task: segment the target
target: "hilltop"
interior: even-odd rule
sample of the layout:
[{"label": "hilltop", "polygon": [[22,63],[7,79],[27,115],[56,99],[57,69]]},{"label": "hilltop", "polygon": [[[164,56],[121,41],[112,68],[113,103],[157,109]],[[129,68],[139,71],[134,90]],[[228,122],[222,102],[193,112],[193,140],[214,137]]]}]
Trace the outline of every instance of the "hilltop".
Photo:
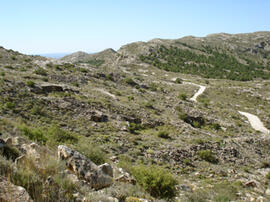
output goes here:
[{"label": "hilltop", "polygon": [[[125,45],[118,50],[107,49],[99,53],[92,54],[77,52],[59,59],[25,55],[12,50],[0,48],[0,196],[0,200],[12,200],[19,199],[26,201],[176,201],[270,201],[270,160],[269,156],[270,144],[270,107],[270,32],[257,32],[253,33],[232,35],[223,33],[199,37],[190,36],[174,40],[156,39],[146,42],[138,42]],[[251,113],[253,119],[260,121],[261,132],[256,130],[244,114]]]}]

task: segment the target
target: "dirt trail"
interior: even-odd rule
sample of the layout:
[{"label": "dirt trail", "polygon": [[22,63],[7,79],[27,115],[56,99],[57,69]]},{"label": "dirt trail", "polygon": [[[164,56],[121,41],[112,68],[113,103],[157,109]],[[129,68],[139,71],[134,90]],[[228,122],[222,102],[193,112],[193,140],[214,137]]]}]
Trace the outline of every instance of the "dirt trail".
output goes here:
[{"label": "dirt trail", "polygon": [[189,84],[191,84],[199,87],[199,90],[194,94],[192,98],[189,99],[192,101],[197,102],[197,97],[199,96],[205,91],[206,87],[204,86],[192,83]]},{"label": "dirt trail", "polygon": [[[197,102],[197,97],[199,96],[205,91],[206,87],[206,86],[199,85],[191,82],[186,82],[184,81],[183,84],[187,84],[192,85],[199,87],[199,90],[194,94],[192,98],[189,99],[192,101]],[[172,81],[176,81],[177,79],[177,77],[171,79]],[[184,80],[185,80],[186,79],[181,79]]]},{"label": "dirt trail", "polygon": [[251,114],[246,112],[238,111],[240,114],[246,117],[247,117],[247,118],[250,123],[253,129],[254,128],[256,130],[261,132],[265,134],[270,134],[270,130],[269,130],[266,128],[264,126],[260,119],[255,115]]}]

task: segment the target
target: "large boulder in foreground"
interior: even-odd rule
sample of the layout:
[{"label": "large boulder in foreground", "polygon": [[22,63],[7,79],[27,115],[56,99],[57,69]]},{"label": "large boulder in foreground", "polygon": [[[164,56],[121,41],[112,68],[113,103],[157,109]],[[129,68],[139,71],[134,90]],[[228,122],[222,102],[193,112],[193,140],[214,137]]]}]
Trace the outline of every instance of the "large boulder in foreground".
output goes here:
[{"label": "large boulder in foreground", "polygon": [[27,192],[23,187],[19,186],[17,186],[11,183],[4,177],[0,176],[0,201],[19,201],[28,202],[32,202],[32,200],[28,193]]},{"label": "large boulder in foreground", "polygon": [[58,148],[58,157],[61,159],[66,161],[66,164],[70,170],[71,170],[80,178],[82,178],[88,182],[89,182],[90,186],[95,189],[101,189],[107,187],[109,187],[113,182],[113,171],[112,167],[108,164],[105,164],[98,166],[83,155],[76,151],[63,145],[59,145]]}]

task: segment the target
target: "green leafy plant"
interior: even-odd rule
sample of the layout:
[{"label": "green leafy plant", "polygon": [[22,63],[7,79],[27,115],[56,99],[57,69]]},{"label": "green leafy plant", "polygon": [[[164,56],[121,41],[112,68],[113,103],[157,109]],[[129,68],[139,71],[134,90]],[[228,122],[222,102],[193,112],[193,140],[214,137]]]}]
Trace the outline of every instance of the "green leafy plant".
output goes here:
[{"label": "green leafy plant", "polygon": [[43,130],[39,128],[35,128],[29,127],[25,125],[20,125],[18,128],[22,131],[23,135],[27,137],[31,140],[34,140],[38,142],[45,143],[46,143],[48,139],[47,138],[45,135]]},{"label": "green leafy plant", "polygon": [[33,72],[36,74],[44,76],[47,76],[47,71],[44,69],[40,67],[39,67]]},{"label": "green leafy plant", "polygon": [[31,80],[28,80],[26,83],[27,86],[31,87],[35,87],[35,82]]},{"label": "green leafy plant", "polygon": [[157,166],[150,166],[140,165],[142,166],[137,166],[132,168],[132,174],[138,183],[139,184],[148,192],[154,197],[161,198],[171,198],[175,196],[176,194],[176,186],[178,183],[174,176],[172,175],[166,170]]},{"label": "green leafy plant", "polygon": [[84,144],[79,144],[76,146],[76,150],[84,155],[89,159],[95,163],[95,164],[99,165],[105,163],[107,159],[106,153],[99,147],[96,146],[92,144],[88,145],[90,144],[82,143]]},{"label": "green leafy plant", "polygon": [[75,135],[68,131],[62,129],[55,125],[56,126],[51,126],[48,130],[48,135],[50,139],[50,142],[54,144],[65,143],[76,143],[78,142],[78,138]]},{"label": "green leafy plant", "polygon": [[11,110],[15,109],[16,104],[13,102],[6,102],[6,105],[5,103],[6,108]]},{"label": "green leafy plant", "polygon": [[157,135],[158,135],[158,137],[166,139],[169,139],[170,137],[168,132],[166,131],[159,131]]},{"label": "green leafy plant", "polygon": [[270,180],[270,172],[268,172],[266,176],[267,179]]},{"label": "green leafy plant", "polygon": [[143,129],[142,125],[141,124],[131,123],[130,123],[128,128],[130,133],[137,134],[138,132],[139,131]]},{"label": "green leafy plant", "polygon": [[208,150],[201,150],[197,152],[197,155],[203,160],[207,161],[211,163],[217,163],[218,161],[215,156],[215,155],[212,151]]},{"label": "green leafy plant", "polygon": [[128,84],[132,86],[136,86],[138,84],[131,78],[125,78],[124,81],[124,83]]}]

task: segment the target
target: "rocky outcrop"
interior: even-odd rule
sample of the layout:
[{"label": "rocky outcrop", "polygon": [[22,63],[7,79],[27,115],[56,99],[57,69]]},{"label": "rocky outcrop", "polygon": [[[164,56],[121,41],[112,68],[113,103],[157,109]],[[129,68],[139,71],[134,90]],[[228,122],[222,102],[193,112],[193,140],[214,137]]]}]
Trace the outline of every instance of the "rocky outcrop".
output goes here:
[{"label": "rocky outcrop", "polygon": [[66,164],[69,169],[75,173],[78,177],[83,179],[87,181],[92,188],[97,189],[101,189],[110,186],[113,182],[113,177],[112,179],[113,173],[112,168],[109,164],[105,164],[98,166],[83,155],[78,152],[67,147],[59,144],[58,149],[58,157],[61,159],[66,161]]},{"label": "rocky outcrop", "polygon": [[98,122],[107,122],[108,120],[108,116],[99,111],[92,111],[91,114],[91,121]]},{"label": "rocky outcrop", "polygon": [[6,202],[13,201],[19,201],[28,202],[32,202],[32,200],[31,198],[27,192],[23,187],[19,186],[17,186],[8,181],[5,177],[0,176],[0,201],[8,201]]},{"label": "rocky outcrop", "polygon": [[37,94],[46,94],[46,95],[50,93],[57,92],[67,92],[78,93],[78,91],[71,88],[65,85],[60,85],[48,83],[44,83],[39,86],[37,86],[31,87],[30,91]]}]

